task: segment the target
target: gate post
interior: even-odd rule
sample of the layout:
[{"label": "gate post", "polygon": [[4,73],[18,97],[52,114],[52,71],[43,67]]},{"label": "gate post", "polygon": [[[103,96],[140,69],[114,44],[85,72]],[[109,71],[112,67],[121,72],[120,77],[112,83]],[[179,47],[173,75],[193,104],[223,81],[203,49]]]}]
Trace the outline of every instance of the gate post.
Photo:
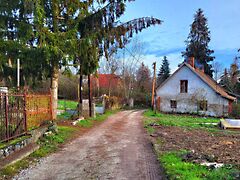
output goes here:
[{"label": "gate post", "polygon": [[9,139],[9,126],[8,111],[8,96],[5,92],[4,94],[5,98],[5,118],[6,132],[6,139]]},{"label": "gate post", "polygon": [[27,131],[27,94],[25,90],[24,92],[23,98],[24,102],[24,124],[25,134]]}]

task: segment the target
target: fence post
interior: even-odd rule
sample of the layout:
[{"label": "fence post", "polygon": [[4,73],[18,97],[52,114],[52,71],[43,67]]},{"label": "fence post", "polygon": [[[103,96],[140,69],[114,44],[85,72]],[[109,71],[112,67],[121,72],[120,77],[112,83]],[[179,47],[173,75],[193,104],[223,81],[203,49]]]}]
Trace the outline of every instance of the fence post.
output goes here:
[{"label": "fence post", "polygon": [[24,92],[24,124],[25,134],[27,131],[27,94],[25,90]]},{"label": "fence post", "polygon": [[9,126],[8,111],[8,95],[5,93],[4,92],[5,98],[5,118],[6,132],[6,139],[9,139]]}]

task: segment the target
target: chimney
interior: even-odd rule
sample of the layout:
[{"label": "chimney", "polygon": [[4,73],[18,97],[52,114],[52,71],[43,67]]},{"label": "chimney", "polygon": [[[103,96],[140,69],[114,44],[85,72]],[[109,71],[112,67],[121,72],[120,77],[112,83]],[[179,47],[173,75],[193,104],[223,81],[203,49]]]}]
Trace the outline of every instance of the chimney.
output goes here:
[{"label": "chimney", "polygon": [[188,64],[194,68],[195,68],[195,58],[192,56],[188,58]]}]

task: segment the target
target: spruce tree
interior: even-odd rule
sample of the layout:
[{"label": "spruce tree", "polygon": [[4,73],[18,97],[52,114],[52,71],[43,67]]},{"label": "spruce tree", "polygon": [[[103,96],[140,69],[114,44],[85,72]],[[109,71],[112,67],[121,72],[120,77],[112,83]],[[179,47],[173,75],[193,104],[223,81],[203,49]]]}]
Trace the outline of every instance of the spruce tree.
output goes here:
[{"label": "spruce tree", "polygon": [[161,67],[160,68],[157,79],[157,84],[158,86],[162,83],[170,76],[170,72],[169,63],[166,56],[164,56]]},{"label": "spruce tree", "polygon": [[198,9],[195,15],[194,16],[194,20],[192,24],[191,25],[191,29],[187,40],[186,41],[186,46],[187,44],[186,51],[181,53],[186,59],[192,56],[195,57],[196,63],[197,65],[201,65],[204,66],[204,70],[206,74],[210,75],[212,78],[212,74],[213,72],[212,67],[209,63],[214,60],[215,56],[212,56],[213,50],[210,50],[208,45],[211,39],[210,38],[210,32],[208,27],[207,18],[205,17],[202,9]]}]

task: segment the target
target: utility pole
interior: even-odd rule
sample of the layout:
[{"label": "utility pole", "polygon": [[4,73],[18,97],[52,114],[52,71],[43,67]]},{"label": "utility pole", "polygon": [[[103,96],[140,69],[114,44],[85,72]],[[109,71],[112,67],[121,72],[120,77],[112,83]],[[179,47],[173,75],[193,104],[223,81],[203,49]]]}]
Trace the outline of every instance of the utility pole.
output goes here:
[{"label": "utility pole", "polygon": [[154,101],[155,95],[155,91],[156,77],[156,62],[153,63],[153,68],[154,72],[152,86],[152,101],[151,106],[152,104],[152,110],[154,110],[154,103],[155,105]]}]

